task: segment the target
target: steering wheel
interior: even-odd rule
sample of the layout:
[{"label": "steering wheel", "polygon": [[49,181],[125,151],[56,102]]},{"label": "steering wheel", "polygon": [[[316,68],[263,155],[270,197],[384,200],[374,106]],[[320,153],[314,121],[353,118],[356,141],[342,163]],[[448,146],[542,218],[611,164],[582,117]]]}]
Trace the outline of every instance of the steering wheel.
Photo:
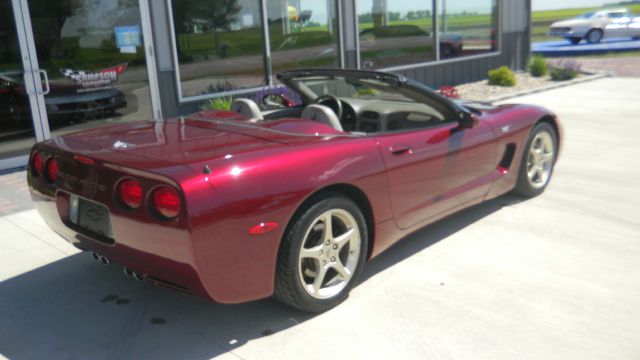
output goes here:
[{"label": "steering wheel", "polygon": [[342,119],[343,109],[341,101],[335,96],[329,94],[325,94],[320,96],[315,99],[314,103],[327,106],[332,109],[339,119]]}]

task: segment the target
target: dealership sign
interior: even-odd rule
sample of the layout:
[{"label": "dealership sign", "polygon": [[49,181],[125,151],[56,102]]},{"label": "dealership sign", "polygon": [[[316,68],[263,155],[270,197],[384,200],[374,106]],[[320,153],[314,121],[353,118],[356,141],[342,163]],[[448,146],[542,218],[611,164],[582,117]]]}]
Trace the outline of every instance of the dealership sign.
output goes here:
[{"label": "dealership sign", "polygon": [[60,69],[61,74],[69,79],[74,80],[76,84],[78,92],[85,92],[101,90],[111,88],[117,82],[119,77],[127,68],[127,62],[113,67],[103,69],[96,72],[91,72],[79,70],[67,69]]}]

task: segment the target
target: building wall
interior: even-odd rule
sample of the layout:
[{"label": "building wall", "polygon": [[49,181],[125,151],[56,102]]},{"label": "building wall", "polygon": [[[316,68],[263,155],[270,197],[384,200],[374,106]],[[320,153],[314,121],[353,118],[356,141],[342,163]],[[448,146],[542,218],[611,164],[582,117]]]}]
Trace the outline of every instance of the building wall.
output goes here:
[{"label": "building wall", "polygon": [[530,50],[530,18],[531,0],[507,0],[500,2],[500,25],[499,53],[474,57],[445,60],[432,64],[393,71],[407,77],[421,82],[433,88],[438,88],[444,85],[453,86],[469,82],[478,81],[487,77],[488,71],[501,66],[507,66],[514,70],[524,70],[528,61]]},{"label": "building wall", "polygon": [[[433,88],[438,88],[443,85],[456,85],[486,78],[488,71],[504,65],[516,70],[524,69],[528,60],[530,45],[530,18],[531,0],[497,0],[499,4],[498,52],[465,58],[448,59],[424,64],[394,67],[391,71],[422,82]],[[176,68],[173,55],[169,14],[166,1],[152,1],[151,8],[156,52],[158,60],[158,70],[163,113],[166,118],[197,112],[204,101],[187,101],[179,102],[177,93]],[[338,5],[343,19],[341,31],[341,43],[344,56],[344,67],[349,68],[358,68],[357,40],[358,36],[355,12],[355,0],[341,0]]]}]

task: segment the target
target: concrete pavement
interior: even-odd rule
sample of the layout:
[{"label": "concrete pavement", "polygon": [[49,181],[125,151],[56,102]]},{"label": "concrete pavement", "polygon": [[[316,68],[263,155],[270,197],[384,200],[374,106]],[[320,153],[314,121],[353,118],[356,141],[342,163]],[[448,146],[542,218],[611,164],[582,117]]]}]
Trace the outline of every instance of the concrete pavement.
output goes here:
[{"label": "concrete pavement", "polygon": [[100,266],[49,231],[32,209],[0,217],[0,354],[11,359],[208,359],[374,359],[640,359],[640,139],[640,79],[608,78],[510,100],[543,105],[555,110],[566,125],[565,148],[547,193],[526,202],[509,195],[472,208],[415,233],[368,264],[363,281],[344,304],[324,314],[311,317],[269,300],[228,307],[133,281],[123,276],[120,266]]}]

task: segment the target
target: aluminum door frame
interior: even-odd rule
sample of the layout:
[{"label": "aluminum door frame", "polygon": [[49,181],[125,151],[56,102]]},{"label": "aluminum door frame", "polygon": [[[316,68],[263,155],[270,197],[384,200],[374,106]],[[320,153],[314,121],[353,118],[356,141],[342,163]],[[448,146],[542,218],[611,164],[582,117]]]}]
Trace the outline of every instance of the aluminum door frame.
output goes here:
[{"label": "aluminum door frame", "polygon": [[[51,134],[46,109],[44,96],[48,91],[48,80],[39,66],[28,4],[28,0],[11,0],[23,68],[25,87],[29,100],[31,115],[36,141],[39,142],[51,138]],[[145,59],[147,68],[152,114],[154,121],[163,119],[161,104],[154,47],[149,6],[149,0],[139,0],[139,6],[143,40],[145,48]],[[0,160],[0,171],[22,167],[27,164],[29,156],[24,155]],[[42,87],[44,79],[46,86]]]}]

